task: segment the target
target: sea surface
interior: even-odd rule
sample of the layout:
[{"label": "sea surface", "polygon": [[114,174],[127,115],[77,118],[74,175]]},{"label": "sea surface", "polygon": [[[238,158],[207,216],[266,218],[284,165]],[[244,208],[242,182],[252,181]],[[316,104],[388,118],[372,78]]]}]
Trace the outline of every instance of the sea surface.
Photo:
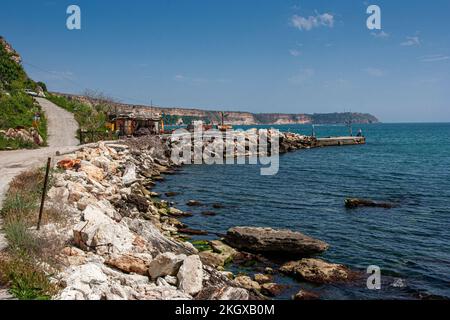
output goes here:
[{"label": "sea surface", "polygon": [[[417,299],[450,298],[450,124],[373,124],[356,126],[354,132],[361,128],[368,141],[365,146],[333,147],[297,151],[280,156],[280,172],[274,176],[261,176],[259,165],[185,165],[178,174],[170,176],[153,190],[162,193],[169,191],[180,192],[178,196],[166,199],[173,201],[178,208],[192,212],[194,216],[182,220],[191,228],[224,234],[228,228],[236,226],[256,226],[292,229],[325,241],[330,244],[330,249],[320,257],[331,262],[344,264],[362,273],[363,278],[351,284],[315,286],[278,275],[275,280],[290,286],[278,299],[288,299],[301,288],[317,292],[324,299]],[[348,210],[343,206],[346,197],[370,198],[374,200],[391,202],[397,205],[394,209],[367,208]],[[382,275],[382,290],[368,290],[366,284],[366,269],[372,265],[380,266]],[[316,126],[316,135],[321,137],[349,134],[346,126]],[[271,126],[286,131],[307,134],[311,134],[311,126],[305,125]],[[190,198],[205,203],[204,207],[190,208],[185,205]],[[235,272],[258,272],[257,265],[244,270],[235,266],[228,267]],[[216,216],[203,216],[201,211],[215,211]],[[211,209],[214,202],[224,205],[224,209]],[[205,238],[217,238],[213,235]]]}]

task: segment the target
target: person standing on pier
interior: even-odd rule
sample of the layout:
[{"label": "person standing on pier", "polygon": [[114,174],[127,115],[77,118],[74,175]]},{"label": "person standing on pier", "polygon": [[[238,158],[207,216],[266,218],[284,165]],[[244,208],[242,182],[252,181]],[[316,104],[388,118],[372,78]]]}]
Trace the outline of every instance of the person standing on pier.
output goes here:
[{"label": "person standing on pier", "polygon": [[358,131],[357,137],[363,137],[363,133],[361,127]]}]

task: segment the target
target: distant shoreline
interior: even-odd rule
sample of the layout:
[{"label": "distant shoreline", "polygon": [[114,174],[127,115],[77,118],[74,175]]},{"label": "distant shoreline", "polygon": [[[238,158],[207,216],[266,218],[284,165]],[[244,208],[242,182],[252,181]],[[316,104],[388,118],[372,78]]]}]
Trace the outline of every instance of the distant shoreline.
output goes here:
[{"label": "distant shoreline", "polygon": [[[366,113],[349,112],[345,113],[327,113],[305,114],[301,113],[297,114],[287,113],[254,113],[242,111],[223,111],[224,115],[224,123],[234,125],[274,125],[297,124],[343,124],[350,121],[354,124],[365,124],[380,123],[379,119],[373,115]],[[171,117],[176,121],[182,119],[185,124],[192,120],[205,120],[216,123],[221,121],[222,111],[206,110],[193,108],[173,107],[166,107],[130,104],[118,102],[113,102],[112,105],[120,113],[127,113],[137,111],[144,113],[161,113]],[[63,96],[69,99],[73,99],[87,103],[94,100],[81,95],[71,94],[56,92],[52,92],[52,94]]]}]

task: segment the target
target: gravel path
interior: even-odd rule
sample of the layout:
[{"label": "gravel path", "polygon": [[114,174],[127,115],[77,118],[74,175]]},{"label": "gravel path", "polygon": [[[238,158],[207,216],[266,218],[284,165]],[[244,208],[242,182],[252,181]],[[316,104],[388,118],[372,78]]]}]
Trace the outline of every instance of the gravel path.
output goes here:
[{"label": "gravel path", "polygon": [[[74,118],[73,114],[59,107],[46,99],[40,98],[35,98],[45,113],[48,124],[48,147],[32,150],[0,151],[0,208],[5,194],[12,179],[23,171],[35,167],[45,165],[47,157],[54,157],[57,152],[63,153],[70,152],[76,149],[78,142],[76,138],[76,133],[78,125]],[[1,231],[1,219],[0,221],[0,251],[5,250],[7,243]],[[8,297],[0,287],[0,300]]]}]

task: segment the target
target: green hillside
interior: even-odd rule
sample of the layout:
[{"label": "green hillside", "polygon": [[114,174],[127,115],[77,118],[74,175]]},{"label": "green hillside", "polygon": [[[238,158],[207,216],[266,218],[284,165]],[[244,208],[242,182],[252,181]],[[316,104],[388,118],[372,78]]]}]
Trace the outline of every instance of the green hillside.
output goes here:
[{"label": "green hillside", "polygon": [[23,128],[27,129],[33,127],[33,118],[36,112],[41,113],[41,120],[37,129],[42,138],[46,141],[46,120],[39,107],[30,96],[25,93],[25,89],[37,90],[39,85],[29,78],[20,63],[20,57],[1,36],[0,38],[0,131],[0,150],[8,149],[33,148],[38,146],[33,143],[5,137],[4,131],[13,128]]}]

